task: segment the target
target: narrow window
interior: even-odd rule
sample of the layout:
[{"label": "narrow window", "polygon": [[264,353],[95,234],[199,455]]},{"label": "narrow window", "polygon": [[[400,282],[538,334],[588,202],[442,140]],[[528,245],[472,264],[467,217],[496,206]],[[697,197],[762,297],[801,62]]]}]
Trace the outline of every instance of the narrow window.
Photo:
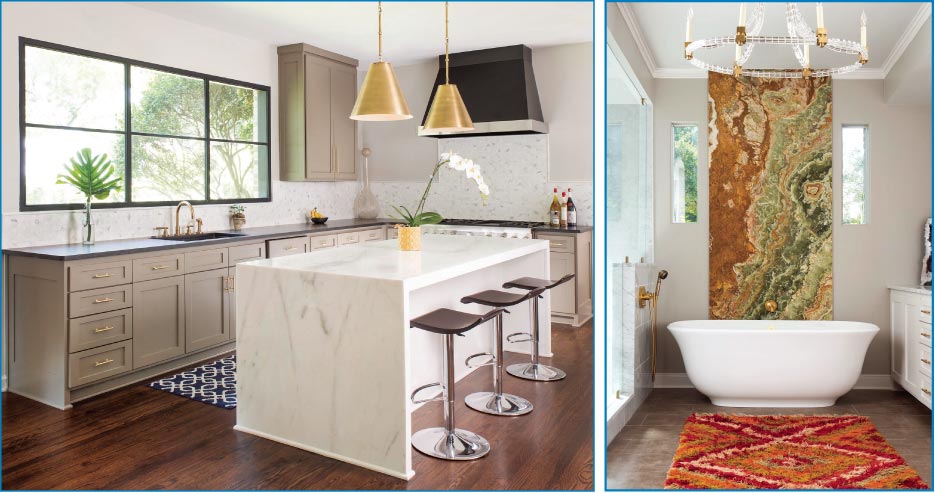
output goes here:
[{"label": "narrow window", "polygon": [[672,124],[672,163],[671,167],[672,223],[696,223],[698,219],[698,126],[694,124]]},{"label": "narrow window", "polygon": [[869,129],[867,125],[843,125],[842,132],[843,169],[842,177],[843,189],[842,193],[843,201],[843,211],[842,215],[844,224],[869,224]]}]

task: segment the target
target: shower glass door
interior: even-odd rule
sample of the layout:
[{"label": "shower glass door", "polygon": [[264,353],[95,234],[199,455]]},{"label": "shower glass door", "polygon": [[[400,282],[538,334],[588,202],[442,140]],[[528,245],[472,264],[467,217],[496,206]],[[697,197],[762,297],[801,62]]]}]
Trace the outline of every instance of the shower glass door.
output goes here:
[{"label": "shower glass door", "polygon": [[608,32],[607,61],[606,153],[607,247],[606,278],[608,282],[609,295],[607,304],[608,316],[607,373],[608,387],[608,418],[623,405],[634,389],[634,323],[627,323],[623,316],[624,286],[625,262],[652,262],[652,169],[649,155],[651,104]]}]

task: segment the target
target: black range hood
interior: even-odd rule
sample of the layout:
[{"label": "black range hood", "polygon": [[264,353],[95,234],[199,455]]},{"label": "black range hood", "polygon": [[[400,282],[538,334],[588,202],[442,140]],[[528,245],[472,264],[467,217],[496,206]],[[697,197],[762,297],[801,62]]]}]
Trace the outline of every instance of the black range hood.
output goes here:
[{"label": "black range hood", "polygon": [[[449,70],[451,83],[457,86],[475,127],[474,131],[450,133],[427,130],[420,125],[418,135],[439,138],[446,138],[491,135],[548,134],[548,127],[544,120],[533,70],[531,49],[523,44],[504,47],[449,54]],[[439,71],[422,121],[423,126],[438,85],[445,83],[445,55],[439,55]]]}]

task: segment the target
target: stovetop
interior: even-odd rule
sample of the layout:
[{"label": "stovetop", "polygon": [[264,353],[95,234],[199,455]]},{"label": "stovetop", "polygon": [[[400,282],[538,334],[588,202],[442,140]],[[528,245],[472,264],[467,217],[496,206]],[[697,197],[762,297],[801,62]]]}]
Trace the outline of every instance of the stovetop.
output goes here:
[{"label": "stovetop", "polygon": [[517,228],[530,229],[546,225],[542,222],[526,221],[500,220],[466,219],[450,219],[446,218],[439,224],[454,226],[468,226],[489,227],[512,228]]}]

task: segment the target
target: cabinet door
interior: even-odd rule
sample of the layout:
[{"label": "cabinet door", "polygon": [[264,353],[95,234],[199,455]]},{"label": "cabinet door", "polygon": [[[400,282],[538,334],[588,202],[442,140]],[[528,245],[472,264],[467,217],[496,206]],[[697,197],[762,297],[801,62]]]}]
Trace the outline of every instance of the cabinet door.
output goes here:
[{"label": "cabinet door", "polygon": [[133,364],[134,369],[157,363],[185,354],[185,296],[184,275],[134,283],[133,288],[134,303],[133,312]]},{"label": "cabinet door", "polygon": [[356,70],[349,67],[333,67],[331,71],[331,97],[334,155],[335,171],[335,180],[356,180],[356,121],[349,118],[356,100]]},{"label": "cabinet door", "polygon": [[906,371],[907,353],[906,348],[907,322],[906,303],[895,299],[891,299],[890,309],[891,315],[891,371],[901,379],[905,381]]},{"label": "cabinet door", "polygon": [[287,181],[305,181],[305,104],[304,63],[303,54],[294,54],[280,55],[279,62],[279,129],[280,151],[280,180]]},{"label": "cabinet door", "polygon": [[306,180],[333,180],[333,173],[332,111],[331,106],[331,69],[327,62],[313,55],[305,54],[305,176]]},{"label": "cabinet door", "polygon": [[[551,311],[555,312],[571,314],[575,313],[575,282],[567,282],[550,290],[551,300]],[[558,253],[554,252],[550,254],[550,277],[553,279],[559,279],[564,276],[575,272],[575,253]]]},{"label": "cabinet door", "polygon": [[228,268],[214,270],[185,275],[186,353],[197,351],[229,340],[229,318],[230,308],[228,274]]}]

